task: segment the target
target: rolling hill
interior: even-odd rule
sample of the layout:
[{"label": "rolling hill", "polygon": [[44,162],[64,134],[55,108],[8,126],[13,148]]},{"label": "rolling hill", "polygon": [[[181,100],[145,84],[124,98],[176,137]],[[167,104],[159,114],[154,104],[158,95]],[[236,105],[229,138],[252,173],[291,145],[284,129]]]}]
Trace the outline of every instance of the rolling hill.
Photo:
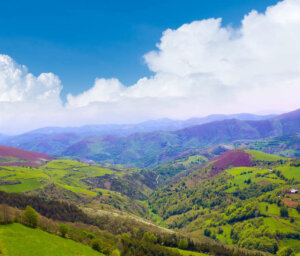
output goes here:
[{"label": "rolling hill", "polygon": [[141,133],[159,131],[173,131],[195,125],[198,125],[210,122],[234,118],[240,120],[264,120],[273,117],[273,115],[269,115],[263,116],[244,113],[246,114],[220,115],[212,115],[200,118],[193,118],[186,120],[179,120],[163,119],[148,121],[136,124],[117,124],[89,125],[78,127],[47,127],[38,129],[22,134],[14,136],[0,135],[0,144],[20,148],[26,150],[35,151],[55,155],[59,155],[70,146],[84,139],[108,135],[119,136],[128,136],[134,133]]},{"label": "rolling hill", "polygon": [[204,166],[190,173],[185,177],[155,192],[149,199],[149,205],[152,211],[163,218],[164,222],[171,228],[178,229],[185,232],[245,248],[256,249],[275,254],[279,248],[283,248],[288,245],[300,254],[299,242],[300,226],[300,214],[299,210],[300,199],[297,194],[293,195],[289,191],[293,188],[299,188],[300,180],[300,172],[299,159],[291,159],[268,154],[262,152],[245,149],[228,151],[210,161]]},{"label": "rolling hill", "polygon": [[37,166],[42,164],[46,162],[47,161],[54,159],[54,157],[50,155],[45,154],[36,152],[28,151],[12,147],[4,146],[0,146],[0,166],[10,165],[8,166],[16,165],[20,165]]},{"label": "rolling hill", "polygon": [[[230,150],[226,147],[217,146],[210,149],[181,155],[174,160],[151,171],[136,169],[109,167],[63,159],[51,159],[39,166],[0,166],[0,223],[6,210],[1,210],[4,203],[14,207],[15,215],[20,217],[19,209],[23,210],[28,204],[45,217],[54,219],[40,222],[41,227],[57,234],[58,224],[52,221],[72,221],[72,240],[92,246],[93,236],[101,237],[99,243],[111,250],[118,247],[123,255],[132,255],[129,249],[144,250],[139,245],[146,240],[147,251],[154,250],[152,255],[157,255],[157,250],[165,251],[165,255],[171,255],[168,247],[173,247],[174,255],[188,255],[199,252],[208,252],[213,255],[262,255],[266,253],[274,253],[287,247],[299,253],[299,197],[288,192],[293,188],[299,188],[300,180],[299,159],[282,157],[244,148]],[[12,226],[5,226],[0,232],[27,232],[23,226],[14,223]],[[18,236],[13,240],[0,240],[0,248],[7,251],[13,250],[13,243],[17,243]],[[158,183],[158,175],[164,176],[166,172],[170,177],[176,175],[172,182],[163,183],[163,188]],[[193,251],[176,251],[184,233],[187,245],[182,247]],[[141,232],[151,231],[161,238],[152,240]],[[58,237],[53,237],[58,244],[66,242]],[[182,166],[184,168],[169,174],[176,166]],[[151,220],[159,224],[172,230],[156,226]],[[29,230],[29,235],[43,231]],[[13,217],[22,223],[23,218]],[[95,231],[97,226],[102,232]],[[153,241],[148,244],[147,239]]]},{"label": "rolling hill", "polygon": [[108,136],[86,139],[74,144],[61,153],[67,156],[80,156],[100,162],[106,162],[114,164],[123,164],[133,166],[152,168],[156,166],[171,160],[178,155],[191,150],[199,150],[219,144],[225,143],[230,144],[238,140],[250,140],[267,139],[272,137],[285,135],[298,132],[300,131],[300,110],[298,110],[266,120],[256,121],[246,121],[234,119],[213,122],[201,125],[194,126],[175,131],[161,131],[149,133],[137,133],[124,137]]},{"label": "rolling hill", "polygon": [[261,151],[272,154],[275,154],[288,157],[300,157],[300,133],[296,133],[292,134],[275,137],[268,139],[263,139],[255,141],[236,141],[234,144],[235,147],[246,147],[250,149]]}]

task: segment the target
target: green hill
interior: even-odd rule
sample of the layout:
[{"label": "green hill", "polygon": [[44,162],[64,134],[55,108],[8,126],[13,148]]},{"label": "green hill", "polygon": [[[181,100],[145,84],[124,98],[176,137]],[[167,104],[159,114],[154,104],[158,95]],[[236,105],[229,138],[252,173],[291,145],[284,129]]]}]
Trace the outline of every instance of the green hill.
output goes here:
[{"label": "green hill", "polygon": [[35,229],[29,228],[17,223],[8,225],[0,226],[0,246],[2,253],[0,255],[7,256],[56,256],[60,255],[65,256],[99,256],[104,254],[99,253],[91,248],[87,246],[69,239],[62,238],[58,236],[45,232],[39,229]]},{"label": "green hill", "polygon": [[39,167],[25,166],[0,166],[0,190],[12,193],[13,192],[32,194],[41,196],[50,199],[62,199],[88,207],[99,208],[101,202],[101,209],[114,209],[127,211],[139,215],[143,215],[148,212],[143,205],[136,200],[146,200],[158,183],[156,181],[157,175],[150,171],[136,169],[103,167],[95,164],[89,164],[76,161],[59,159],[60,160],[53,160]]},{"label": "green hill", "polygon": [[[88,228],[80,231],[85,244],[91,244],[93,234],[98,239],[103,239],[110,233],[105,245],[112,244],[114,249],[121,245],[123,255],[132,255],[130,251],[131,247],[140,252],[144,250],[140,243],[143,239],[148,250],[153,249],[152,255],[164,250],[165,255],[169,255],[168,247],[174,248],[174,254],[192,255],[198,252],[209,252],[214,255],[223,255],[232,256],[237,249],[230,246],[241,248],[238,255],[262,255],[262,252],[273,254],[287,246],[300,254],[300,235],[299,194],[289,193],[292,188],[300,189],[300,170],[299,159],[287,158],[247,149],[226,150],[228,148],[216,147],[208,151],[189,152],[151,171],[147,170],[103,166],[62,159],[52,160],[38,167],[24,166],[0,166],[0,189],[9,193],[2,192],[1,202],[17,208],[13,220],[28,204],[44,217],[65,222],[80,222],[71,232],[75,241],[81,242],[76,233],[76,228]],[[35,240],[34,235],[39,232],[64,242],[69,241],[37,229],[33,230],[17,224],[0,226],[0,245],[3,253],[26,246],[16,239]],[[183,237],[187,240],[187,251],[175,251]],[[149,218],[172,230],[167,230],[150,223]],[[158,238],[144,237],[145,231],[154,233]],[[158,174],[165,179],[160,185],[157,181]],[[50,232],[57,234],[58,223],[54,223],[55,229]],[[63,249],[67,246],[57,242],[57,247]],[[94,227],[100,228],[96,233],[90,234]],[[65,205],[61,201],[69,202],[74,206]],[[43,245],[43,234],[38,242]],[[16,250],[9,255],[18,255]],[[0,215],[4,213],[0,204]],[[55,243],[49,238],[49,244]],[[171,181],[167,179],[176,175]],[[22,218],[17,221],[23,223]]]},{"label": "green hill", "polygon": [[153,212],[162,217],[164,222],[171,228],[205,238],[241,247],[274,253],[287,244],[299,253],[300,233],[300,216],[299,212],[300,198],[298,194],[289,194],[290,189],[300,187],[300,165],[297,159],[290,159],[250,150],[233,150],[227,152],[211,161],[205,166],[191,173],[186,177],[155,192],[149,199],[149,204]]}]

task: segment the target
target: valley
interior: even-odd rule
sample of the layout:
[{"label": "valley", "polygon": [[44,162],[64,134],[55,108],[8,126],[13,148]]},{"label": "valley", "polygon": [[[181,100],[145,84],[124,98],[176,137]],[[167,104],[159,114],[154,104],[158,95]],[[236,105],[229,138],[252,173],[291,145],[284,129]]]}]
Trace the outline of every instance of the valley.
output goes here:
[{"label": "valley", "polygon": [[[203,255],[300,255],[300,163],[299,154],[300,110],[269,118],[263,120],[248,120],[226,119],[170,131],[156,131],[128,134],[122,136],[110,135],[84,138],[65,148],[53,145],[65,144],[66,134],[56,135],[54,139],[46,135],[45,140],[52,145],[48,153],[44,145],[40,147],[41,136],[30,141],[38,152],[24,150],[29,144],[20,144],[22,149],[9,146],[0,146],[0,233],[0,255],[18,255],[36,237],[40,237],[39,242],[32,247],[31,256],[48,244],[57,244],[46,255]],[[35,210],[39,221],[32,230],[25,217],[28,206]],[[66,234],[62,236],[61,225],[66,225]]]}]

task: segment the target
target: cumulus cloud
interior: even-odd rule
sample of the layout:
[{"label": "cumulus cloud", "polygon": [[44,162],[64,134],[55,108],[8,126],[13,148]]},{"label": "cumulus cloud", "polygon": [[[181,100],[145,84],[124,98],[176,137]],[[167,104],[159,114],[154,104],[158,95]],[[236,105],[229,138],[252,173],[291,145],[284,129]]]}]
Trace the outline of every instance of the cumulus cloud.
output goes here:
[{"label": "cumulus cloud", "polygon": [[[40,75],[36,77],[29,73],[25,67],[17,64],[7,56],[0,55],[0,97],[1,113],[0,122],[18,117],[21,108],[36,121],[36,126],[51,125],[77,125],[89,123],[118,122],[135,122],[149,119],[165,117],[181,119],[215,113],[226,113],[272,111],[286,111],[299,108],[300,82],[300,0],[286,0],[267,8],[263,14],[253,11],[243,17],[240,28],[222,27],[222,18],[196,21],[183,25],[177,29],[164,31],[156,50],[148,53],[144,56],[145,61],[151,71],[156,74],[152,77],[143,77],[132,86],[125,86],[117,79],[96,79],[93,87],[78,95],[68,94],[66,105],[62,104],[59,95],[62,87],[58,77],[50,73]],[[45,117],[45,112],[48,117],[53,117],[52,121]]]}]

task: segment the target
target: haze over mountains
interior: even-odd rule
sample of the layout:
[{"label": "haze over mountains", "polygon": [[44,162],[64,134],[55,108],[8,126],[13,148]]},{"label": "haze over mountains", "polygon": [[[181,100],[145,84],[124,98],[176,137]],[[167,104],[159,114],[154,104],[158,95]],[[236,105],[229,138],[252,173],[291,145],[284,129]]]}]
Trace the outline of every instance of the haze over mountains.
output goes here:
[{"label": "haze over mountains", "polygon": [[292,112],[277,116],[272,115],[262,116],[247,114],[225,115],[213,115],[203,118],[195,118],[182,121],[165,119],[153,121],[132,125],[94,125],[79,127],[67,127],[63,128],[55,127],[47,127],[36,130],[20,135],[0,138],[0,144],[16,147],[27,150],[56,155],[60,155],[83,158],[99,162],[117,164],[123,164],[135,167],[153,167],[170,160],[183,153],[195,150],[200,150],[212,146],[224,143],[229,144],[235,141],[242,140],[256,140],[291,134],[300,132],[300,109]]}]

